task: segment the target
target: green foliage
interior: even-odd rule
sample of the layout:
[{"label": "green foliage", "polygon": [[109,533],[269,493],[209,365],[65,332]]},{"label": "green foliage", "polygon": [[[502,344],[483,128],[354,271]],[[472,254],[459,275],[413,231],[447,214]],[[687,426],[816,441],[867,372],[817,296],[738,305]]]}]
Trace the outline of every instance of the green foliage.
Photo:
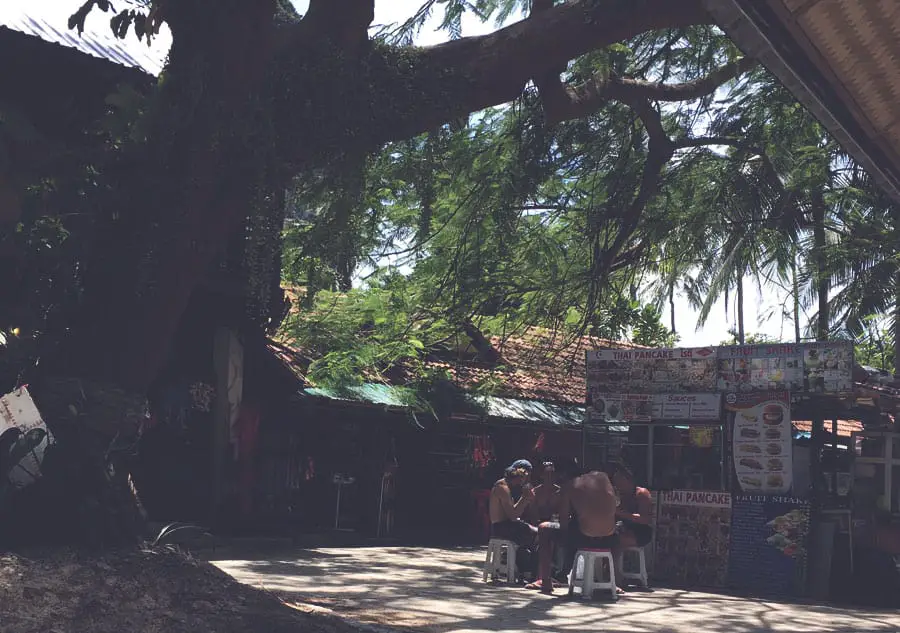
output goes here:
[{"label": "green foliage", "polygon": [[398,276],[384,281],[383,286],[365,291],[354,290],[344,293],[325,291],[318,293],[311,309],[298,311],[285,325],[286,333],[314,360],[309,367],[309,377],[315,384],[337,388],[369,382],[387,382],[385,372],[402,364],[420,365],[427,349],[446,339],[450,330],[442,319],[427,319],[419,309],[416,294],[410,293],[407,281]]},{"label": "green foliage", "polygon": [[678,337],[662,324],[660,311],[655,306],[647,305],[638,310],[633,326],[631,340],[634,343],[650,347],[671,347],[675,345]]},{"label": "green foliage", "polygon": [[[744,336],[744,345],[773,345],[783,343],[786,341],[763,334],[751,333]],[[718,345],[725,346],[731,346],[740,344],[738,332],[734,330],[729,331],[730,338],[724,340],[718,343]]]}]

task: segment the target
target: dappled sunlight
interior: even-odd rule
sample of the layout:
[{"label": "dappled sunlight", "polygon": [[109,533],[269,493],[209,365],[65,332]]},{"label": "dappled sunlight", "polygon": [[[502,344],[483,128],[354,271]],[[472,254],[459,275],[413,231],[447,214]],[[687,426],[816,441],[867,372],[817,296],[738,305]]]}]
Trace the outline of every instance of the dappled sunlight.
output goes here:
[{"label": "dappled sunlight", "polygon": [[795,605],[713,594],[666,589],[630,593],[616,603],[568,600],[561,589],[553,597],[501,584],[484,584],[480,578],[484,549],[360,548],[350,549],[297,550],[289,555],[260,560],[225,560],[214,563],[244,583],[266,588],[288,601],[330,608],[340,615],[397,627],[437,632],[488,631],[531,631],[538,629],[555,631],[654,632],[658,633],[690,631],[749,633],[776,632],[798,632],[847,633],[861,631],[895,631],[900,629],[900,615],[890,612],[852,610],[818,605]]}]

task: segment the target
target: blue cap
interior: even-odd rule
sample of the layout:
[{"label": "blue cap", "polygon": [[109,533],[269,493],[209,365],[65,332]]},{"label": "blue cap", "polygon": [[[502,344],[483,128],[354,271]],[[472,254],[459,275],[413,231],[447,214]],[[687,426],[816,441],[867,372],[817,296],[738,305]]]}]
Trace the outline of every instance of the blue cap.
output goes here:
[{"label": "blue cap", "polygon": [[524,459],[520,459],[515,461],[510,467],[510,470],[524,469],[530,472],[533,471],[532,465],[529,461]]}]

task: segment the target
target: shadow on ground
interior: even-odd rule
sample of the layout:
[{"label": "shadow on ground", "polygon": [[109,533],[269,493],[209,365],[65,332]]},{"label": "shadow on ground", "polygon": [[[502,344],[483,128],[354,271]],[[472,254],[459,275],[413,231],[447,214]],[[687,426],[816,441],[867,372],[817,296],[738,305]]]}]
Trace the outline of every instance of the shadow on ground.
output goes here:
[{"label": "shadow on ground", "polygon": [[561,591],[552,597],[521,589],[482,583],[480,567],[485,551],[476,548],[432,549],[393,548],[301,550],[258,559],[215,561],[216,565],[244,583],[266,588],[288,601],[316,605],[365,622],[439,633],[454,631],[578,631],[681,633],[691,631],[743,633],[784,632],[855,633],[861,631],[900,631],[900,617],[894,612],[790,604],[695,592],[662,589],[647,593],[632,593],[616,603],[590,602],[566,599]]}]

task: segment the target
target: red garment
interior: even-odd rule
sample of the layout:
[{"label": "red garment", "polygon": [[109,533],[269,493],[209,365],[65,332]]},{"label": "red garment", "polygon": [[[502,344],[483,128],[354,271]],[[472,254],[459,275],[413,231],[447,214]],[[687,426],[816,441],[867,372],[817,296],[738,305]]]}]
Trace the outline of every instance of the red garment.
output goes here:
[{"label": "red garment", "polygon": [[545,440],[545,436],[544,432],[540,432],[534,447],[533,452],[537,454],[541,454],[544,453]]}]

